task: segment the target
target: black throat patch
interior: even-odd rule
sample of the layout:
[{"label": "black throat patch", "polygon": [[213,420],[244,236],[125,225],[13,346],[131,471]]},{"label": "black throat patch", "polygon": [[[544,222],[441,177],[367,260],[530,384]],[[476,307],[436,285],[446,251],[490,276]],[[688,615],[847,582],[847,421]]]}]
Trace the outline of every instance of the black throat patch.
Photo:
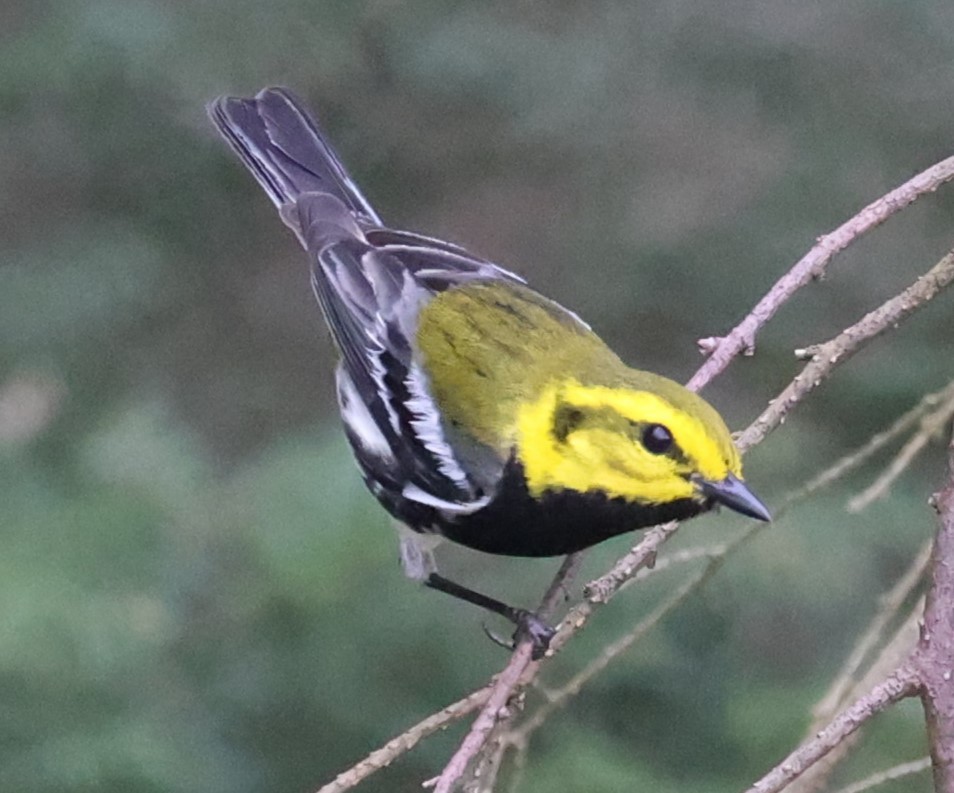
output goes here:
[{"label": "black throat patch", "polygon": [[567,554],[589,547],[619,534],[649,527],[676,519],[686,519],[707,510],[710,506],[688,498],[655,505],[636,504],[620,498],[609,498],[602,493],[567,490],[551,490],[539,498],[531,497],[527,489],[522,466],[512,457],[506,467],[496,495],[488,505],[475,513],[440,522],[441,531],[448,539],[474,549],[490,553],[510,556],[541,557]]}]

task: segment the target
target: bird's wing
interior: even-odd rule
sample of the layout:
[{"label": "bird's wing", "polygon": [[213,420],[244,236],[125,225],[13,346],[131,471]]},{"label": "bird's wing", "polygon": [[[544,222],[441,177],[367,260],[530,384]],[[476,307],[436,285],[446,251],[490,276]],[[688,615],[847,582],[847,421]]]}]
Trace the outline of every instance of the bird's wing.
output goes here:
[{"label": "bird's wing", "polygon": [[397,495],[452,515],[472,511],[484,505],[491,495],[465,470],[445,430],[431,393],[427,374],[413,349],[419,311],[437,293],[467,281],[504,279],[521,282],[518,277],[451,244],[408,233],[380,229],[364,232],[336,221],[326,195],[303,194],[297,200],[300,234],[312,261],[312,287],[343,359],[338,378],[339,401],[350,439],[371,486],[375,483]]},{"label": "bird's wing", "polygon": [[412,348],[419,310],[435,293],[473,279],[520,279],[454,245],[418,235],[386,229],[307,110],[287,88],[267,88],[252,98],[221,97],[208,106],[211,119],[281,212],[282,219],[295,231],[310,256],[313,289],[343,359],[338,371],[338,395],[348,435],[371,489],[384,488],[394,504],[402,497],[448,514],[477,509],[486,501],[485,490],[468,475],[446,435],[424,371]]}]

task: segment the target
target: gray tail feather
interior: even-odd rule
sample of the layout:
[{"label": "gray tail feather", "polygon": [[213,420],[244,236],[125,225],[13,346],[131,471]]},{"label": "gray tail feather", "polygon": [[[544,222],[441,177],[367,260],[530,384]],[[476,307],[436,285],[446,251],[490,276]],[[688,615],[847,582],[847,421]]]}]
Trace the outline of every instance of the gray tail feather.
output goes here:
[{"label": "gray tail feather", "polygon": [[355,184],[314,120],[291,92],[283,88],[265,88],[251,99],[223,96],[210,103],[207,108],[211,120],[264,189],[279,210],[295,202],[303,193],[323,193],[332,195],[344,203],[362,224],[381,226],[381,221]]}]

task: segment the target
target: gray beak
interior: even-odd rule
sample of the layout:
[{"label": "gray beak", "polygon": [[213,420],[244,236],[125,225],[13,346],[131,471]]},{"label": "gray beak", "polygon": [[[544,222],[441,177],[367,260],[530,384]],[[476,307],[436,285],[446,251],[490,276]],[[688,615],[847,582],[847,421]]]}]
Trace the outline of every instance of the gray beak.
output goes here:
[{"label": "gray beak", "polygon": [[730,474],[722,481],[709,481],[703,480],[699,482],[700,491],[710,499],[744,515],[763,521],[771,521],[771,516],[767,508],[753,492],[736,476]]}]

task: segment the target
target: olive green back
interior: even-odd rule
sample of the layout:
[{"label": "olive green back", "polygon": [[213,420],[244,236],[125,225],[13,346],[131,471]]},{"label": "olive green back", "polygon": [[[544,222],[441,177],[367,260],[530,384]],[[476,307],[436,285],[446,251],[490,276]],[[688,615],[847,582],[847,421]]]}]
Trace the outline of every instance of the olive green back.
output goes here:
[{"label": "olive green back", "polygon": [[452,288],[435,296],[420,312],[417,342],[430,377],[432,392],[450,430],[467,434],[505,455],[512,443],[519,404],[534,400],[548,383],[572,378],[583,384],[651,391],[682,410],[698,417],[728,444],[732,444],[722,418],[705,401],[676,382],[654,374],[630,368],[572,313],[527,287],[507,281],[478,281]]}]

